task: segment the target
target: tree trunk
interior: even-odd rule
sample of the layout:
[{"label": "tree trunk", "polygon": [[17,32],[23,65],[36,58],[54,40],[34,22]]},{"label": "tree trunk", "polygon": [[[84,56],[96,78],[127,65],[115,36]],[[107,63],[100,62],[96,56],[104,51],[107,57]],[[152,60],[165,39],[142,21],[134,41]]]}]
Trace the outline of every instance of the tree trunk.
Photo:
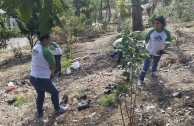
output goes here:
[{"label": "tree trunk", "polygon": [[140,0],[132,0],[132,30],[135,31],[142,31],[143,29],[142,13],[143,9],[142,9]]},{"label": "tree trunk", "polygon": [[100,1],[100,5],[99,16],[99,20],[102,21],[102,0]]},{"label": "tree trunk", "polygon": [[108,23],[110,21],[111,17],[111,9],[110,4],[110,0],[107,0],[108,12],[109,12],[108,15],[109,13],[108,18]]},{"label": "tree trunk", "polygon": [[153,0],[152,6],[148,8],[146,8],[147,12],[149,16],[149,17],[153,14],[158,2],[158,0]]},{"label": "tree trunk", "polygon": [[80,17],[80,8],[79,1],[75,0],[73,0],[76,10],[75,15],[78,17]]}]

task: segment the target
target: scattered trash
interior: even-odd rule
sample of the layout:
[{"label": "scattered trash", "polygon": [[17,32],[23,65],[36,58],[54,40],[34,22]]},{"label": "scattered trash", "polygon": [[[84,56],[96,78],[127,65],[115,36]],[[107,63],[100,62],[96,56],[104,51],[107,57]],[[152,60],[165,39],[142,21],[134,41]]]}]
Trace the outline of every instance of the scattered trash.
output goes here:
[{"label": "scattered trash", "polygon": [[75,69],[78,69],[80,67],[80,63],[76,60],[77,61],[73,62],[71,67]]},{"label": "scattered trash", "polygon": [[116,89],[117,85],[115,84],[110,84],[107,86],[103,88],[107,89],[104,91],[105,92],[103,93],[108,95],[112,93],[112,90]]},{"label": "scattered trash", "polygon": [[90,115],[87,117],[91,118],[97,113],[95,112]]},{"label": "scattered trash", "polygon": [[179,98],[182,98],[183,94],[180,92],[175,92],[171,94],[171,96]]},{"label": "scattered trash", "polygon": [[109,89],[114,90],[116,88],[116,84],[109,84],[109,85],[105,87],[105,89]]},{"label": "scattered trash", "polygon": [[11,81],[11,82],[8,83],[9,88],[11,86],[15,86],[15,83]]},{"label": "scattered trash", "polygon": [[69,74],[67,75],[71,74],[71,70],[69,66],[66,70],[66,74]]},{"label": "scattered trash", "polygon": [[64,95],[62,99],[60,99],[59,103],[61,104],[62,103],[66,104],[68,101],[68,96],[66,95]]},{"label": "scattered trash", "polygon": [[147,106],[146,109],[147,110],[154,109],[156,107],[153,105],[149,105],[151,106]]},{"label": "scattered trash", "polygon": [[7,93],[17,88],[17,86],[15,86],[13,82],[9,82],[8,85],[8,86],[9,87],[5,88],[5,92]]},{"label": "scattered trash", "polygon": [[78,110],[79,111],[89,108],[89,107],[91,100],[84,100],[86,101],[81,101],[83,102],[79,103],[77,108]]},{"label": "scattered trash", "polygon": [[87,98],[87,96],[83,94],[78,97],[76,98],[79,100],[86,100]]},{"label": "scattered trash", "polygon": [[6,102],[10,105],[12,105],[16,100],[16,98],[12,98],[10,99]]},{"label": "scattered trash", "polygon": [[109,89],[107,90],[105,90],[104,93],[105,94],[109,95],[110,94],[113,92]]}]

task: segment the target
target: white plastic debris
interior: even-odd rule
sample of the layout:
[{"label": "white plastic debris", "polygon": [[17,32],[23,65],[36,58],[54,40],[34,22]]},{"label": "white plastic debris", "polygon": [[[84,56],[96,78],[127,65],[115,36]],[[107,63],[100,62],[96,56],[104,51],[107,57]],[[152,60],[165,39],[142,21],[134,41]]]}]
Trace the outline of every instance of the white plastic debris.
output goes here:
[{"label": "white plastic debris", "polygon": [[73,62],[71,67],[75,69],[78,69],[80,67],[80,63],[76,60],[77,61]]},{"label": "white plastic debris", "polygon": [[66,74],[71,74],[71,70],[69,66],[66,70]]},{"label": "white plastic debris", "polygon": [[93,113],[87,117],[92,118],[95,114],[96,116],[96,112]]},{"label": "white plastic debris", "polygon": [[14,82],[9,82],[8,84],[9,88],[10,86],[14,86]]}]

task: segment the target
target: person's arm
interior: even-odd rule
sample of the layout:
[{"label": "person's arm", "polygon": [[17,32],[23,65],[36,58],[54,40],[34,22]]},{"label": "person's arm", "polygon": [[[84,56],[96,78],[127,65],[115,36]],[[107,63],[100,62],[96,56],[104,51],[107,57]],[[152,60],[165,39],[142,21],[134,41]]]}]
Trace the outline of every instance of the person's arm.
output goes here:
[{"label": "person's arm", "polygon": [[144,44],[145,47],[149,42],[151,33],[152,33],[156,30],[154,29],[150,30],[146,35],[144,41],[145,39]]},{"label": "person's arm", "polygon": [[172,40],[170,32],[168,30],[164,29],[165,33],[166,33],[167,37],[165,44],[164,50],[166,50],[171,44],[171,40]]},{"label": "person's arm", "polygon": [[55,64],[51,64],[53,65],[50,65],[51,75],[54,74],[54,73],[56,69],[56,68]]},{"label": "person's arm", "polygon": [[53,74],[56,68],[55,67],[55,63],[56,65],[55,59],[53,55],[50,50],[46,47],[43,47],[43,55],[48,64],[49,64],[50,68],[50,69],[52,73]]}]

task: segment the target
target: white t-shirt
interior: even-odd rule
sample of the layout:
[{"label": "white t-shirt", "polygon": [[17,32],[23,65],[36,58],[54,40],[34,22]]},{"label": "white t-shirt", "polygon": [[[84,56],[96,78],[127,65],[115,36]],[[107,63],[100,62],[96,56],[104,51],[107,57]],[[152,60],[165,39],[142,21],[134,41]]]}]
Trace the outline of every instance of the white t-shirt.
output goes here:
[{"label": "white t-shirt", "polygon": [[158,56],[160,56],[156,54],[157,51],[162,50],[163,50],[165,46],[165,42],[167,41],[171,41],[171,39],[169,31],[168,32],[165,28],[162,32],[158,32],[154,29],[153,29],[149,31],[145,38],[145,41],[148,41],[148,44],[146,46],[146,50],[148,50],[149,51],[151,55]]},{"label": "white t-shirt", "polygon": [[51,42],[51,48],[50,46],[52,54],[55,55],[62,55],[62,50],[61,49],[56,42]]},{"label": "white t-shirt", "polygon": [[34,77],[46,79],[49,79],[51,74],[50,65],[51,65],[55,64],[55,60],[54,57],[49,48],[40,44],[38,44],[33,47],[31,57],[32,55],[31,71],[30,75]]},{"label": "white t-shirt", "polygon": [[117,45],[120,44],[119,46],[120,48],[121,44],[123,38],[121,38],[117,39],[113,44],[113,47],[117,48]]}]

